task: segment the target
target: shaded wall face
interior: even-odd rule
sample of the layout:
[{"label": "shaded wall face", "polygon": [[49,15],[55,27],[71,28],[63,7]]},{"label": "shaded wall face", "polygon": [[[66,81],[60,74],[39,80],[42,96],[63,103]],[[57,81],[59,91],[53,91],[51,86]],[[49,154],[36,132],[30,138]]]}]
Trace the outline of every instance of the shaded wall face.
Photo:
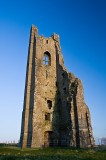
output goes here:
[{"label": "shaded wall face", "polygon": [[62,146],[69,146],[71,144],[72,134],[72,128],[70,112],[70,101],[69,90],[69,86],[70,82],[68,77],[68,73],[64,65],[64,61],[62,56],[60,48],[60,44],[58,43],[56,43],[56,60],[57,58],[56,62],[57,62],[56,64],[57,68],[56,66],[57,76],[57,84],[58,96],[58,100],[57,104],[59,109],[59,115],[61,120],[59,122],[59,127],[58,125],[59,131],[59,145]]},{"label": "shaded wall face", "polygon": [[72,125],[72,130],[75,132],[76,146],[83,147],[89,147],[94,145],[94,141],[92,131],[90,116],[89,110],[87,106],[84,101],[83,88],[81,81],[82,80],[80,80],[76,78],[74,82],[71,83],[71,89],[70,87],[71,92],[70,93],[72,97],[72,109],[73,111],[71,112],[72,120],[73,124],[72,122],[73,127]]},{"label": "shaded wall face", "polygon": [[60,137],[61,141],[61,145],[65,146],[69,146],[86,147],[94,145],[94,141],[93,137],[91,124],[90,115],[88,108],[85,103],[84,98],[84,93],[82,84],[80,80],[73,75],[75,74],[69,73],[68,73],[64,65],[63,60],[61,53],[59,53],[58,45],[56,46],[57,52],[57,80],[59,96],[60,96],[59,99],[58,107],[60,108],[60,113],[61,121],[59,125]]}]

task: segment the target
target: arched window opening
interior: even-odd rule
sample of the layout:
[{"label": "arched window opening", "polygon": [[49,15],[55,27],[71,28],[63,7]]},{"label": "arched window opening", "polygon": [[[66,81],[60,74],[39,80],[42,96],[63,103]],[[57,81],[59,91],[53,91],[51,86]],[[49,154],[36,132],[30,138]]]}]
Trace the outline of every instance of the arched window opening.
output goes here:
[{"label": "arched window opening", "polygon": [[53,132],[51,131],[48,131],[44,132],[44,147],[48,147],[53,146],[53,141],[54,143],[53,138]]},{"label": "arched window opening", "polygon": [[43,64],[46,65],[50,65],[51,64],[50,59],[50,53],[49,52],[45,52],[44,55],[43,60]]}]

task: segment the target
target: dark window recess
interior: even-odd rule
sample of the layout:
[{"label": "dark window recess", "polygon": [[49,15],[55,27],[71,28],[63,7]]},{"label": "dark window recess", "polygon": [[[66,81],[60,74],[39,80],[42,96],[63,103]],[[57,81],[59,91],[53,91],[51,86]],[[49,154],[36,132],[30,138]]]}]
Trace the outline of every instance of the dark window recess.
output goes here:
[{"label": "dark window recess", "polygon": [[66,87],[63,88],[64,93],[66,93]]},{"label": "dark window recess", "polygon": [[45,120],[51,121],[50,120],[50,113],[45,113]]},{"label": "dark window recess", "polygon": [[58,82],[56,82],[56,88],[58,86]]},{"label": "dark window recess", "polygon": [[71,87],[75,87],[75,83],[73,82],[72,81]]},{"label": "dark window recess", "polygon": [[62,75],[63,79],[65,76],[65,74],[63,72]]},{"label": "dark window recess", "polygon": [[49,109],[51,109],[52,105],[52,101],[51,100],[47,100],[47,104]]},{"label": "dark window recess", "polygon": [[47,45],[48,44],[48,40],[46,40]]}]

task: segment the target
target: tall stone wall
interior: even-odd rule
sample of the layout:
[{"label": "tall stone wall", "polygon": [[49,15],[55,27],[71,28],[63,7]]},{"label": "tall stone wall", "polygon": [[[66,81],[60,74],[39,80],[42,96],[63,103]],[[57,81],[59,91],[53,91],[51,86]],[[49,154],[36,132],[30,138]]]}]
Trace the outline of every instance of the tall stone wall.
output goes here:
[{"label": "tall stone wall", "polygon": [[24,99],[24,104],[22,116],[22,123],[20,141],[20,147],[29,147],[58,146],[62,146],[85,147],[89,147],[94,145],[94,141],[92,133],[92,129],[89,110],[84,101],[83,88],[80,80],[74,76],[74,74],[68,72],[64,65],[64,60],[61,51],[59,37],[55,32],[51,37],[47,38],[43,36],[39,36],[36,26],[32,26],[30,36],[29,48],[27,66],[26,79]]}]

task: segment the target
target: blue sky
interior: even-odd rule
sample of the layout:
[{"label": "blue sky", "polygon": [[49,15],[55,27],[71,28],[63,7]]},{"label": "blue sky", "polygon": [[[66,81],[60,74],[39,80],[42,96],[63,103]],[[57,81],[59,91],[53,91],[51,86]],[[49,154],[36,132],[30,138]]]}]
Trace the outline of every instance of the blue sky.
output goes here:
[{"label": "blue sky", "polygon": [[18,141],[19,139],[21,127],[21,118],[23,106],[24,91],[26,68],[28,50],[29,34],[31,25],[33,24],[37,26],[39,30],[39,35],[43,35],[47,37],[51,36],[54,32],[60,35],[61,47],[64,58],[65,64],[68,70],[74,73],[76,77],[80,78],[82,80],[84,89],[85,100],[90,110],[93,129],[93,133],[95,137],[106,137],[106,124],[105,126],[106,118],[106,8],[106,0],[39,0],[22,0],[14,1],[12,0],[6,1],[1,0],[0,3],[0,142],[13,141],[13,140]]}]

